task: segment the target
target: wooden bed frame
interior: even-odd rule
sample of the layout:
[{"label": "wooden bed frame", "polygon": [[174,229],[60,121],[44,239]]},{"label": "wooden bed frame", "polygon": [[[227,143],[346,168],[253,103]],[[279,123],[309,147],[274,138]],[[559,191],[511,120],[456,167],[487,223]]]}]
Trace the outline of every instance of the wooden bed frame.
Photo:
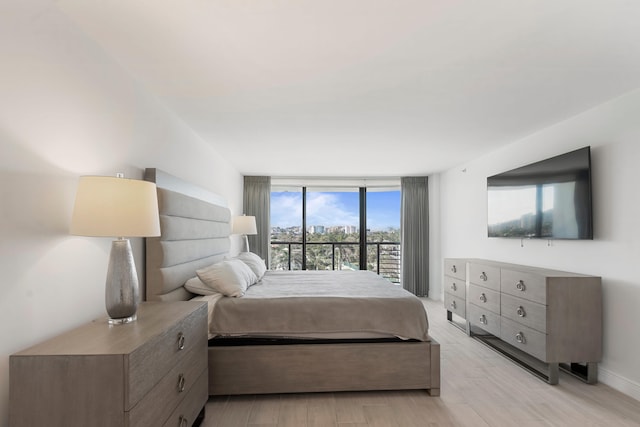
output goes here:
[{"label": "wooden bed frame", "polygon": [[[434,339],[424,342],[381,342],[226,346],[210,345],[208,350],[209,368],[209,395],[216,395],[344,391],[425,389],[432,396],[440,395],[440,346]],[[146,299],[152,301],[172,301],[189,299],[194,296],[183,288],[184,282],[195,275],[195,270],[223,259],[229,252],[230,214],[224,199],[156,169],[152,168],[145,171],[145,180],[157,183],[162,237],[146,238]]]}]

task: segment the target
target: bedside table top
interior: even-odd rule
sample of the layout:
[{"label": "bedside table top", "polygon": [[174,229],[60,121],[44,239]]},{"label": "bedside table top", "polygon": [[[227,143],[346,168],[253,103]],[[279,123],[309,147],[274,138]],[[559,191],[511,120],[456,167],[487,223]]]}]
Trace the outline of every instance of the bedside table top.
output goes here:
[{"label": "bedside table top", "polygon": [[128,324],[112,325],[108,324],[106,316],[93,321],[12,355],[13,356],[72,355],[129,354],[155,336],[161,334],[177,322],[199,309],[206,311],[206,302],[198,301],[181,301],[177,302],[144,302],[139,305],[136,321]]}]

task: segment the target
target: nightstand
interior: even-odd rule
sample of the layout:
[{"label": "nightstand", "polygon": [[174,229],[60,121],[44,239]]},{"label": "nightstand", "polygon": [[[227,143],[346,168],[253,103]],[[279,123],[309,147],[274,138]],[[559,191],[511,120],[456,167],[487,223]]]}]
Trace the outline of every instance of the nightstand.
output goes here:
[{"label": "nightstand", "polygon": [[142,303],[139,308],[137,322],[121,325],[109,325],[106,318],[94,321],[23,351],[10,356],[10,423],[11,427],[42,426],[81,427],[118,426],[136,427],[163,426],[188,427],[204,417],[204,407],[208,398],[207,348],[207,308],[205,302]]}]

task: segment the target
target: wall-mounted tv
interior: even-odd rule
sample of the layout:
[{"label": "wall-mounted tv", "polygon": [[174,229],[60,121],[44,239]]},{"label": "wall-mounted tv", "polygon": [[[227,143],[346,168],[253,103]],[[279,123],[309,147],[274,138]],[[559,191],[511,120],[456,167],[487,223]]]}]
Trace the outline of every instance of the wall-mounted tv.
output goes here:
[{"label": "wall-mounted tv", "polygon": [[585,147],[574,151],[508,171],[487,178],[488,198],[488,236],[508,238],[573,239],[593,239],[591,172],[591,162],[590,147]]}]

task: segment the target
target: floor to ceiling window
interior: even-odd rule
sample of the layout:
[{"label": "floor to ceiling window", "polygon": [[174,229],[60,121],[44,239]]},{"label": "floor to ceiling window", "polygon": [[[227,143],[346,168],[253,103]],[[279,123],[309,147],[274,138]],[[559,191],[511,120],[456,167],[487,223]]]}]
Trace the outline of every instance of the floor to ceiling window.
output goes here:
[{"label": "floor to ceiling window", "polygon": [[271,268],[278,270],[353,270],[366,269],[374,271],[395,283],[400,283],[400,188],[375,189],[360,187],[317,187],[273,186],[271,194]]},{"label": "floor to ceiling window", "polygon": [[272,189],[270,205],[271,240],[270,263],[270,268],[274,270],[302,270],[303,262],[302,252],[303,244],[303,187],[286,187],[277,189]]},{"label": "floor to ceiling window", "polygon": [[377,189],[377,191],[369,189],[366,194],[367,252],[367,269],[375,271],[395,283],[401,283],[401,236],[400,231],[401,217],[400,213],[401,205],[401,194],[399,189]]},{"label": "floor to ceiling window", "polygon": [[304,211],[306,220],[305,259],[305,266],[307,270],[360,270],[360,229],[359,188],[347,188],[338,190],[323,188],[306,188],[306,202]]}]

